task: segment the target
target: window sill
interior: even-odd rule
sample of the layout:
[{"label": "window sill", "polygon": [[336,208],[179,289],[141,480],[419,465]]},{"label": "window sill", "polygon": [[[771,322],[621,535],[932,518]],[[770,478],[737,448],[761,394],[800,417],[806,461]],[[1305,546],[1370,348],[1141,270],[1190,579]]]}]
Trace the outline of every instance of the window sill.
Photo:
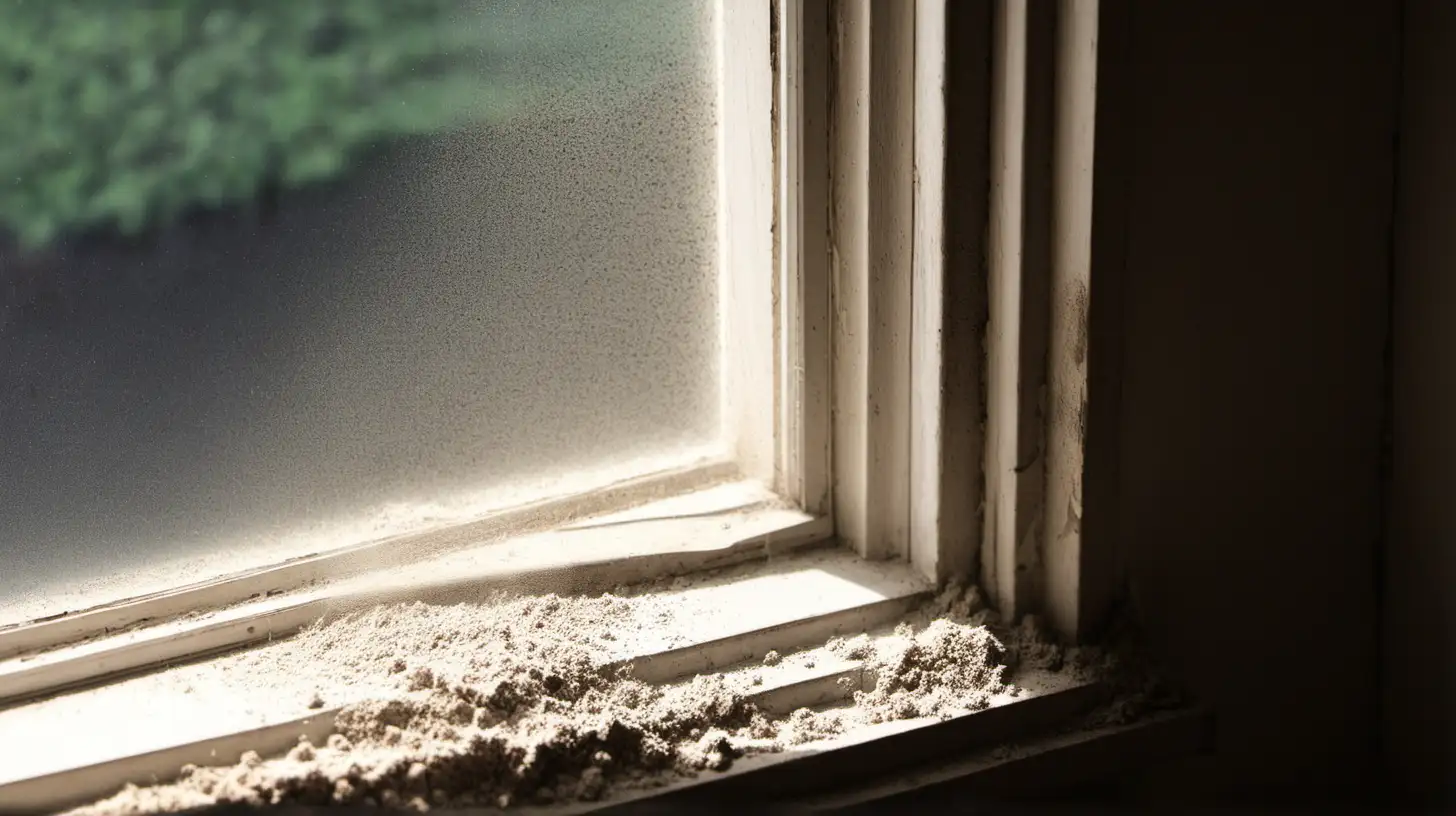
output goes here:
[{"label": "window sill", "polygon": [[[244,750],[281,754],[304,733],[317,745],[326,739],[338,708],[354,701],[329,695],[328,708],[313,710],[295,687],[253,687],[248,694],[220,680],[216,668],[234,656],[216,653],[291,633],[322,616],[391,600],[450,602],[470,599],[491,585],[561,593],[610,589],[619,584],[719,567],[719,574],[655,585],[653,594],[672,597],[674,618],[644,638],[623,645],[619,661],[632,664],[637,678],[657,683],[757,659],[771,649],[786,652],[891,623],[928,599],[930,587],[907,566],[867,562],[839,549],[805,549],[826,539],[827,523],[781,506],[758,487],[737,482],[486,547],[449,553],[405,569],[342,580],[204,615],[0,662],[0,696],[13,702],[0,710],[0,732],[8,736],[0,757],[0,802],[6,812],[50,811],[106,796],[126,784],[168,780],[185,764],[211,765],[235,763]],[[728,771],[645,792],[621,793],[602,803],[569,806],[556,811],[609,809],[656,797],[752,798],[764,791],[809,795],[819,789],[889,771],[885,757],[924,762],[1037,733],[1090,708],[1106,697],[1103,687],[1066,676],[1018,674],[1016,682],[1033,693],[997,700],[992,709],[945,722],[902,721],[803,749],[746,757]],[[863,682],[857,663],[766,672],[763,689],[754,695],[761,707],[782,712],[839,699]],[[59,691],[83,678],[109,675],[112,681],[96,687]]]},{"label": "window sill", "polygon": [[[105,795],[129,781],[166,777],[186,763],[233,762],[244,749],[286,748],[302,733],[326,735],[335,706],[310,712],[305,699],[264,690],[250,696],[210,681],[207,670],[243,647],[283,638],[321,617],[389,601],[418,600],[443,604],[475,598],[490,588],[566,593],[608,590],[619,585],[719,568],[723,574],[655,588],[680,610],[675,621],[622,648],[639,678],[663,680],[737,662],[776,648],[783,649],[893,621],[925,598],[928,587],[907,568],[861,562],[845,551],[806,549],[827,541],[828,523],[791,509],[757,485],[736,481],[484,547],[454,551],[407,567],[317,585],[217,611],[0,661],[0,731],[8,736],[0,752],[0,802],[6,810],[48,810]],[[774,690],[791,698],[833,685],[839,674],[788,678]]]},{"label": "window sill", "polygon": [[1107,697],[1099,684],[1060,683],[1046,675],[1041,693],[1016,702],[944,722],[910,721],[879,731],[823,744],[815,750],[754,757],[721,774],[687,781],[671,788],[574,810],[604,814],[627,813],[646,803],[692,812],[708,807],[778,806],[803,812],[915,812],[954,801],[959,811],[975,804],[1053,798],[1077,786],[1109,780],[1212,750],[1214,721],[1207,709],[1195,708],[1156,715],[1120,727],[1082,728],[1079,717]]},{"label": "window sill", "polygon": [[[775,495],[753,482],[731,482],[572,523],[550,531],[518,535],[500,542],[453,550],[403,566],[391,564],[358,575],[332,580],[314,578],[298,588],[276,581],[257,584],[256,599],[211,609],[206,595],[194,600],[201,611],[153,622],[149,616],[133,620],[120,631],[48,649],[23,650],[23,645],[42,641],[34,630],[48,630],[67,618],[0,632],[0,706],[12,705],[82,684],[117,678],[149,668],[285,637],[324,615],[399,600],[423,600],[440,603],[468,599],[494,587],[550,593],[604,591],[615,586],[774,558],[827,541],[830,522],[783,506]],[[130,621],[124,605],[82,614]]]}]

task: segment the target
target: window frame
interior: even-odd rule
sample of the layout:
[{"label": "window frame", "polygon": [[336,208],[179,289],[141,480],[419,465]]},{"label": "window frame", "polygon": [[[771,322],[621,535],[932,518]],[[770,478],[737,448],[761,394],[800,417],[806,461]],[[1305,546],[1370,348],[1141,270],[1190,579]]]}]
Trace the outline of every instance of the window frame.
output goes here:
[{"label": "window frame", "polygon": [[[458,540],[559,526],[570,517],[625,508],[740,478],[764,484],[803,512],[781,528],[759,534],[741,551],[748,558],[836,539],[864,559],[906,562],[932,586],[952,578],[977,579],[1006,618],[1041,612],[1067,640],[1083,640],[1101,625],[1121,580],[1109,522],[1093,513],[1084,523],[1083,488],[1090,467],[1103,479],[1114,464],[1086,455],[1116,422],[1115,365],[1099,370],[1089,390],[1088,335],[1109,342],[1109,307],[1088,298],[1093,269],[1118,264],[1117,201],[1092,181],[1108,176],[1124,154],[1096,142],[1096,120],[1107,104],[1097,90],[1100,26],[1103,0],[760,0],[719,0],[720,12],[720,135],[721,219],[752,224],[749,240],[722,242],[724,414],[731,454],[727,459],[634,479],[591,494],[543,502],[511,516],[448,532]],[[272,594],[278,572],[254,575],[60,618],[27,644],[32,649],[195,610],[200,599]],[[640,579],[722,563],[667,558],[647,564],[622,551],[598,561]],[[984,44],[986,57],[960,60],[949,42]],[[13,654],[19,630],[0,630],[0,661]],[[951,142],[984,145],[985,156],[954,154]],[[965,396],[968,378],[985,389],[985,406]],[[327,563],[282,566],[295,578]],[[727,55],[751,57],[743,71]]]},{"label": "window frame", "polygon": [[686,494],[738,478],[759,482],[796,501],[788,482],[819,487],[828,502],[823,474],[814,464],[828,462],[827,440],[786,436],[784,427],[816,427],[820,422],[800,420],[798,411],[777,409],[817,392],[824,419],[828,346],[787,346],[782,340],[798,326],[782,295],[799,290],[802,273],[798,259],[780,258],[781,223],[801,206],[775,195],[783,181],[775,149],[778,82],[782,73],[774,63],[777,6],[717,0],[713,25],[719,113],[717,164],[719,228],[721,415],[723,430],[720,452],[661,472],[626,472],[578,492],[550,496],[461,524],[350,545],[196,583],[0,627],[0,660],[144,625],[289,592],[316,581],[406,565],[433,554],[558,527],[571,519],[630,508],[665,496]]},{"label": "window frame", "polygon": [[1129,11],[1115,0],[996,0],[993,7],[986,280],[984,475],[980,582],[1006,619],[1041,613],[1062,637],[1075,643],[1097,635],[1121,601],[1124,570],[1116,544],[1116,451],[1121,362],[1117,283],[1125,256],[1124,204],[1127,144],[1109,140],[1097,128],[1098,117],[1127,114],[1120,80],[1109,94],[1098,92],[1103,68],[1119,69],[1116,52],[1098,44],[1105,21],[1117,37]]},{"label": "window frame", "polygon": [[723,427],[729,456],[743,476],[775,486],[778,429],[774,410],[782,391],[779,317],[774,308],[785,269],[775,268],[778,213],[775,208],[774,98],[775,67],[772,63],[772,11],[768,3],[739,3],[717,0],[716,27],[719,128],[718,139],[720,334]]}]

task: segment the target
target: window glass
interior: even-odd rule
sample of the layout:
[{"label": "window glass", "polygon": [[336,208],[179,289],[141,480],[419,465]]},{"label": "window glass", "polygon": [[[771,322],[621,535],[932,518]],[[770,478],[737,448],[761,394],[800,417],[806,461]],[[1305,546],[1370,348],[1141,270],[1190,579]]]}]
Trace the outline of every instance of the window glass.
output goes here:
[{"label": "window glass", "polygon": [[0,624],[108,601],[454,520],[623,474],[658,469],[699,457],[719,440],[716,130],[713,4],[707,0],[228,0],[118,3],[113,0],[16,0],[0,6],[0,361]]}]

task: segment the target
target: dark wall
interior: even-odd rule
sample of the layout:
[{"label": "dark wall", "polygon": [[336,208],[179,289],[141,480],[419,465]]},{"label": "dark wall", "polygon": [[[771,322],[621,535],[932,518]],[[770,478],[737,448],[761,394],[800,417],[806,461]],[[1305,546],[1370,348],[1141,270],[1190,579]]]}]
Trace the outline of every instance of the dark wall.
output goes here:
[{"label": "dark wall", "polygon": [[1381,453],[1399,47],[1397,2],[1315,0],[1136,0],[1104,6],[1124,14],[1130,48],[1121,86],[1101,85],[1099,93],[1123,94],[1124,121],[1099,121],[1099,139],[1127,146],[1126,266],[1121,271],[1121,343],[1122,388],[1116,429],[1120,458],[1116,515],[1135,607],[1154,645],[1195,692],[1219,709],[1219,754],[1147,780],[1174,794],[1338,796],[1372,780],[1377,716],[1377,557],[1382,524]]},{"label": "dark wall", "polygon": [[1403,100],[1397,229],[1398,247],[1394,293],[1393,437],[1389,519],[1386,547],[1383,732],[1388,771],[1399,788],[1418,798],[1456,800],[1456,649],[1456,478],[1456,323],[1451,319],[1456,300],[1456,95],[1456,4],[1443,0],[1410,0],[1406,5]]}]

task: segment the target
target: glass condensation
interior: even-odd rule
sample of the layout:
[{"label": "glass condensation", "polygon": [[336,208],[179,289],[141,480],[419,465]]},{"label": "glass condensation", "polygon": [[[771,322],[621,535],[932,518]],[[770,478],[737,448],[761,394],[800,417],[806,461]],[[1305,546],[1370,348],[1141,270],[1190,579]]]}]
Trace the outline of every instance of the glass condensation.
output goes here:
[{"label": "glass condensation", "polygon": [[462,518],[592,481],[580,474],[673,465],[718,440],[716,128],[712,3],[681,0],[311,0],[305,3],[120,4],[95,0],[55,0],[0,9],[0,321],[0,625]]}]

